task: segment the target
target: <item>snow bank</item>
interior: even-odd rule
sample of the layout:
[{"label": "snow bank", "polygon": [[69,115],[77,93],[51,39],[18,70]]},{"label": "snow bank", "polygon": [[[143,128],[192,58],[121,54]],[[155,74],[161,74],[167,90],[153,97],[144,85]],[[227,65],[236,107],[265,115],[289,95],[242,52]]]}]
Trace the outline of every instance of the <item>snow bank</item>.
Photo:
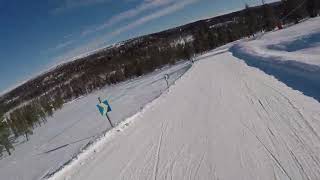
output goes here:
[{"label": "snow bank", "polygon": [[283,30],[272,32],[267,33],[261,37],[253,41],[244,42],[237,44],[237,49],[249,55],[253,55],[258,56],[263,58],[274,59],[281,61],[297,61],[301,63],[320,66],[320,17],[311,19],[302,23],[288,28]]},{"label": "snow bank", "polygon": [[248,65],[256,67],[262,70],[266,73],[275,77],[289,86],[304,93],[304,94],[314,98],[320,101],[320,27],[320,18],[315,18],[283,30],[268,33],[252,41],[242,41],[231,47],[230,50],[233,54],[235,56],[245,61]]}]

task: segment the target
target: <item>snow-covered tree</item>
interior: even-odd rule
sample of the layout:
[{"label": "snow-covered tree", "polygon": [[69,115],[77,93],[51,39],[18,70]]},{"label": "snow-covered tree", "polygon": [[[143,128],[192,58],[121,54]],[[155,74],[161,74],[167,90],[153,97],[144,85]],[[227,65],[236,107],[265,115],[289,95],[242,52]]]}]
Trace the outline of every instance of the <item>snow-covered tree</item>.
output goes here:
[{"label": "snow-covered tree", "polygon": [[[11,149],[15,149],[14,148],[10,139],[9,140],[10,136],[10,131],[8,126],[7,123],[3,122],[2,123],[3,119],[4,118],[0,119],[0,146],[6,150],[9,155],[11,155]],[[0,149],[2,153],[2,149],[0,147]]]}]

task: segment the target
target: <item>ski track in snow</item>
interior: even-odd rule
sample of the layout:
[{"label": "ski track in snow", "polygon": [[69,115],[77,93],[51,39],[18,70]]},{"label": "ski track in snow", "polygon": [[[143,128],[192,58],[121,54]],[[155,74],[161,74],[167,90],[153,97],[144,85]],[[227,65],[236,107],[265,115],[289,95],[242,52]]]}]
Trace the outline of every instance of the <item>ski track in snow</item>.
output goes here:
[{"label": "ski track in snow", "polygon": [[212,53],[212,56],[206,55],[199,61],[167,92],[130,120],[130,125],[125,129],[111,138],[107,135],[98,146],[94,145],[92,148],[99,151],[85,154],[50,179],[72,179],[76,180],[91,179],[111,179],[115,180],[138,179],[152,179],[157,180],[168,179],[259,179],[264,180],[277,179],[281,180],[302,179],[310,180],[320,178],[320,104],[315,100],[291,89],[273,77],[268,76],[258,69],[247,66],[244,62],[236,58],[229,52]]},{"label": "ski track in snow", "polygon": [[[109,99],[114,112],[109,113],[113,123],[117,124],[141,110],[141,108],[164,92],[167,86],[163,76],[170,73],[169,84],[173,84],[190,66],[188,62],[180,62],[175,65],[164,67],[144,76],[135,78],[116,85],[108,86],[84,97],[81,97],[64,105],[62,109],[54,113],[53,117],[48,118],[48,122],[40,127],[34,128],[34,134],[30,136],[30,140],[25,142],[24,137],[18,138],[15,149],[10,157],[5,152],[0,162],[0,180],[24,180],[45,179],[67,164],[92,143],[110,129],[110,126],[104,117],[102,117],[96,107],[98,97]],[[120,124],[123,128],[127,126],[126,124]]]}]

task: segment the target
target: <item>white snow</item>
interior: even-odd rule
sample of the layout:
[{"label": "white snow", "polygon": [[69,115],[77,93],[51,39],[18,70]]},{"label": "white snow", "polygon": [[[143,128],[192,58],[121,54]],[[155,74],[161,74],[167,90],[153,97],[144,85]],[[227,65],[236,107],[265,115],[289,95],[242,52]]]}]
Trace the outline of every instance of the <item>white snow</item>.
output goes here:
[{"label": "white snow", "polygon": [[171,47],[177,47],[179,45],[186,45],[184,44],[189,43],[193,41],[194,41],[194,37],[192,35],[188,35],[184,37],[181,37],[175,40],[171,43],[170,44]]},{"label": "white snow", "polygon": [[253,41],[249,41],[238,44],[238,49],[244,53],[248,55],[258,56],[259,57],[279,60],[284,61],[295,61],[307,64],[320,66],[320,17],[318,17],[296,25],[283,30],[267,33]]},{"label": "white snow", "polygon": [[320,102],[320,27],[320,17],[316,18],[310,19],[301,23],[282,30],[267,33],[256,36],[254,40],[241,41],[230,48],[230,52],[232,52],[234,56],[245,61],[248,65],[259,68],[267,74],[273,76],[284,83],[288,86],[296,90],[300,91],[306,95],[314,98]]},{"label": "white snow", "polygon": [[[108,122],[105,118],[101,116],[96,106],[98,102],[98,97],[109,99],[113,110],[110,114],[113,123],[118,123],[138,112],[145,105],[165,91],[167,86],[163,74],[170,73],[171,75],[169,80],[171,84],[188,69],[188,63],[179,63],[177,65],[160,69],[148,75],[124,82],[117,85],[107,87],[85,97],[80,98],[64,105],[63,109],[56,112],[53,117],[48,119],[48,122],[40,127],[34,129],[34,134],[30,136],[30,141],[26,142],[24,136],[18,139],[12,156],[5,155],[0,161],[0,179],[7,180],[27,180],[42,179],[47,175],[53,173],[79,153],[86,145],[102,135],[106,130],[110,129]],[[49,153],[44,153],[70,143],[73,144]]]},{"label": "white snow", "polygon": [[124,131],[113,131],[83,154],[71,164],[51,178],[52,180],[67,179],[81,180],[88,179],[131,179],[229,179],[282,179],[318,179],[320,175],[320,140],[319,136],[320,128],[320,104],[313,99],[305,96],[255,68],[250,67],[233,56],[229,51],[221,54],[210,56],[198,62],[165,94],[151,104],[138,114],[127,120],[127,126]]}]

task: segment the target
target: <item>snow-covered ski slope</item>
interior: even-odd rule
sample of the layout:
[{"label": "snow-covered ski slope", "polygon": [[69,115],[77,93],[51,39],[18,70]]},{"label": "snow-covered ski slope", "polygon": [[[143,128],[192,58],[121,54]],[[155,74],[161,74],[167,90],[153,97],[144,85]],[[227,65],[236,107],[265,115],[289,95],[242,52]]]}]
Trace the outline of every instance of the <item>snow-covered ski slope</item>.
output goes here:
[{"label": "snow-covered ski slope", "polygon": [[[127,180],[206,179],[210,180],[219,179],[232,180],[236,179],[285,180],[297,179],[314,180],[320,179],[320,106],[319,102],[288,86],[276,77],[268,75],[258,68],[249,66],[236,56],[235,46],[241,46],[246,42],[240,41],[229,50],[223,48],[204,55],[194,65],[170,90],[147,106],[144,110],[132,117],[109,133],[71,163],[51,178],[53,180],[71,179],[76,180],[98,179]],[[308,21],[303,24],[318,23],[318,19]],[[304,24],[295,27],[300,28]],[[272,37],[272,33],[266,35]]]},{"label": "snow-covered ski slope", "polygon": [[[237,44],[237,48],[248,55],[257,56],[271,60],[284,61],[293,61],[297,62],[301,65],[302,64],[315,65],[320,67],[320,62],[319,58],[320,54],[320,17],[316,18],[310,19],[302,23],[295,25],[283,30],[272,32],[267,33],[253,41],[249,41]],[[309,66],[305,69],[308,70]]]},{"label": "snow-covered ski slope", "polygon": [[230,49],[234,56],[245,61],[248,65],[259,68],[267,74],[271,75],[283,82],[288,86],[305,94],[306,95],[314,98],[320,102],[320,25],[320,17],[316,18],[310,19],[302,23],[295,25],[283,30],[267,33],[262,36],[257,36],[255,40],[238,43]]},{"label": "snow-covered ski slope", "polygon": [[103,135],[105,131],[111,128],[106,118],[101,116],[96,106],[98,102],[98,97],[109,100],[113,110],[109,115],[115,125],[116,124],[135,114],[148,103],[159,96],[166,90],[167,86],[163,76],[170,73],[169,83],[172,84],[190,67],[189,63],[182,62],[172,66],[168,66],[158,70],[145,76],[140,77],[115,85],[106,87],[87,96],[78,99],[64,105],[62,109],[54,113],[53,117],[49,118],[47,123],[34,129],[34,133],[30,136],[30,140],[26,142],[24,137],[19,138],[12,155],[8,156],[5,152],[0,162],[0,180],[36,180],[44,179],[48,176],[56,171],[75,156],[82,151],[82,149],[99,137]]}]

